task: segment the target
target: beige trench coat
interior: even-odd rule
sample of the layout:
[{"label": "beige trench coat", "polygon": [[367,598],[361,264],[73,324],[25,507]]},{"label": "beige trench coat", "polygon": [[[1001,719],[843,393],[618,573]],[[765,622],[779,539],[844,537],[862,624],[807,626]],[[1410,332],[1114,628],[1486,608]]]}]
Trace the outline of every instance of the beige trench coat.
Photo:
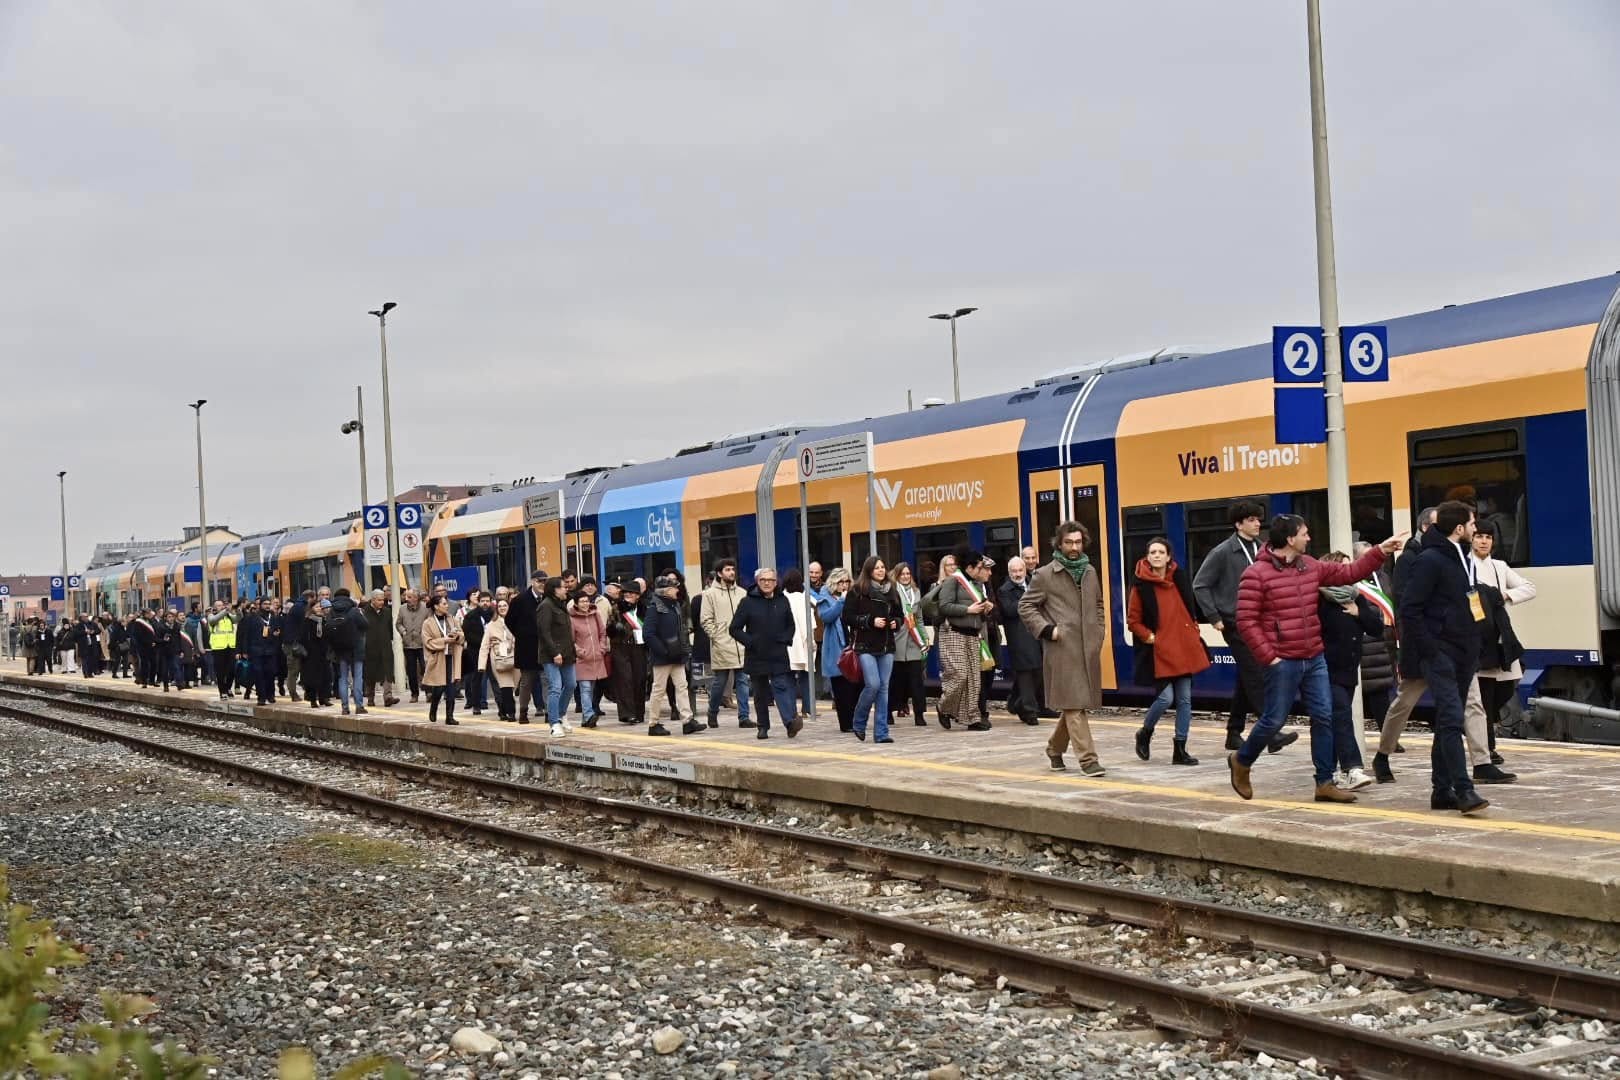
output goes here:
[{"label": "beige trench coat", "polygon": [[[1069,573],[1054,560],[1035,571],[1017,609],[1024,625],[1042,643],[1044,684],[1047,704],[1057,710],[1086,710],[1100,707],[1102,683],[1101,652],[1107,628],[1100,582],[1094,565],[1088,568],[1078,587]],[[1049,637],[1054,625],[1062,630],[1056,641]]]},{"label": "beige trench coat", "polygon": [[747,595],[747,591],[736,585],[729,587],[716,583],[703,591],[699,622],[710,640],[710,670],[732,670],[742,668],[744,663],[744,648],[731,635],[730,626],[737,608]]},{"label": "beige trench coat", "polygon": [[498,687],[515,689],[518,683],[519,671],[514,664],[503,670],[492,665],[493,649],[496,642],[505,642],[508,654],[515,656],[515,639],[503,618],[497,617],[486,625],[480,651],[479,665],[481,670],[492,672]]},{"label": "beige trench coat", "polygon": [[461,676],[460,656],[464,640],[459,626],[454,619],[447,620],[451,628],[448,638],[440,631],[437,618],[429,617],[421,626],[422,643],[424,651],[425,669],[421,682],[423,686],[442,687]]}]

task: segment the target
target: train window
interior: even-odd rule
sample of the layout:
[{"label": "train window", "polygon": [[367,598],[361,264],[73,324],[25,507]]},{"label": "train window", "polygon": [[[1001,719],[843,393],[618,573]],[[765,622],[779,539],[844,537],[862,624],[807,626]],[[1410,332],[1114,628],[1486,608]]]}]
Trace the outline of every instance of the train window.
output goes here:
[{"label": "train window", "polygon": [[573,545],[568,546],[565,561],[566,569],[571,570],[583,577],[595,577],[596,571],[594,544],[583,544],[577,548]]},{"label": "train window", "polygon": [[610,544],[617,545],[622,545],[626,543],[626,527],[622,525],[610,526]]},{"label": "train window", "polygon": [[1232,499],[1186,504],[1187,543],[1186,560],[1190,575],[1195,575],[1204,558],[1233,532],[1233,527],[1230,518],[1230,507],[1238,501],[1252,501],[1266,507],[1268,497],[1260,495],[1243,495]]},{"label": "train window", "polygon": [[[902,530],[880,530],[877,534],[877,552],[891,572],[893,568],[902,558]],[[849,540],[854,572],[858,573],[865,560],[870,553],[869,534],[865,530],[857,533],[850,533]]]},{"label": "train window", "polygon": [[1107,580],[1107,559],[1100,542],[1101,507],[1098,489],[1095,485],[1076,486],[1073,490],[1074,519],[1086,527],[1089,538],[1085,551],[1103,580]]},{"label": "train window", "polygon": [[[1133,568],[1139,559],[1145,556],[1148,542],[1155,537],[1167,535],[1165,507],[1160,505],[1126,508],[1123,513],[1124,543],[1127,571]],[[1183,553],[1176,551],[1177,562],[1182,561]]]},{"label": "train window", "polygon": [[498,534],[495,548],[497,581],[491,582],[492,586],[507,585],[514,588],[521,588],[525,583],[528,576],[523,557],[523,534],[518,532]]},{"label": "train window", "polygon": [[1009,560],[1018,555],[1021,549],[1016,521],[1008,519],[985,522],[985,554],[997,561],[992,573],[991,587],[997,590],[1007,579],[1006,567]]},{"label": "train window", "polygon": [[1079,392],[1083,389],[1086,384],[1084,381],[1076,381],[1061,385],[1054,389],[1052,393],[1053,397],[1073,395]]},{"label": "train window", "polygon": [[733,518],[704,521],[699,521],[700,565],[705,574],[711,570],[717,560],[724,558],[736,559],[741,555],[737,520]]},{"label": "train window", "polygon": [[1498,537],[1493,554],[1514,566],[1529,565],[1532,555],[1528,524],[1528,487],[1522,428],[1520,424],[1494,425],[1412,433],[1411,472],[1413,512],[1451,499],[1473,504],[1480,528],[1489,526]]},{"label": "train window", "polygon": [[731,457],[739,456],[752,453],[759,444],[757,443],[751,443],[731,448],[728,452],[726,456]]},{"label": "train window", "polygon": [[1022,403],[1036,399],[1039,395],[1039,391],[1031,390],[1017,393],[1013,395],[1007,400],[1007,404],[1012,405]]},{"label": "train window", "polygon": [[638,572],[638,556],[611,556],[606,559],[605,570],[607,581],[623,581],[636,576]]},{"label": "train window", "polygon": [[968,531],[965,526],[944,528],[920,529],[914,532],[916,560],[914,575],[921,589],[927,590],[939,577],[939,562],[942,556],[950,553],[955,547],[968,543]]},{"label": "train window", "polygon": [[[820,562],[825,569],[844,565],[843,538],[840,507],[835,504],[808,507],[809,539],[809,553],[811,561]],[[790,552],[781,553],[781,568],[797,565],[801,550],[801,536],[799,518],[796,513],[793,517],[792,547]],[[752,568],[744,568],[745,573],[751,573]]]},{"label": "train window", "polygon": [[[1376,544],[1388,539],[1393,533],[1390,485],[1354,485],[1350,492],[1352,512],[1352,529],[1354,539]],[[1295,493],[1291,496],[1293,513],[1305,518],[1311,537],[1311,552],[1316,555],[1326,554],[1331,548],[1327,493],[1324,488],[1315,491]]]}]

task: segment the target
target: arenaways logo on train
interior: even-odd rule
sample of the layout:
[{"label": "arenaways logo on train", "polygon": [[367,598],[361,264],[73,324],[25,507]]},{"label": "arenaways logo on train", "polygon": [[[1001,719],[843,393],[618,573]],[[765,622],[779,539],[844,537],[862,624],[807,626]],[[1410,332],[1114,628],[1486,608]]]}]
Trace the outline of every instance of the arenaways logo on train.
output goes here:
[{"label": "arenaways logo on train", "polygon": [[904,507],[904,517],[908,520],[936,520],[943,516],[947,504],[960,503],[963,509],[971,509],[984,495],[984,481],[977,479],[936,484],[908,485],[903,481],[877,477],[875,483],[877,498],[880,506],[887,512]]},{"label": "arenaways logo on train", "polygon": [[1217,453],[1206,455],[1195,449],[1176,454],[1182,477],[1294,466],[1303,463],[1303,450],[1315,450],[1318,444],[1292,444],[1283,446],[1257,447],[1242,444],[1218,447]]}]

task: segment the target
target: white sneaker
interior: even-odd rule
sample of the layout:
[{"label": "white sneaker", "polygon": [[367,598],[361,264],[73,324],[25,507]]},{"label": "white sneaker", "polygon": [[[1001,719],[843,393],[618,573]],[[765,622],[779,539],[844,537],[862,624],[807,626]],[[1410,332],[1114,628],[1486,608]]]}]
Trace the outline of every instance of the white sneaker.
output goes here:
[{"label": "white sneaker", "polygon": [[573,727],[564,719],[560,724],[562,732],[565,735],[572,733]]},{"label": "white sneaker", "polygon": [[550,736],[553,738],[562,738],[566,733],[565,725],[555,724],[550,726]]},{"label": "white sneaker", "polygon": [[1365,773],[1363,769],[1358,766],[1347,771],[1343,776],[1340,786],[1352,791],[1361,789],[1375,784],[1374,778]]}]

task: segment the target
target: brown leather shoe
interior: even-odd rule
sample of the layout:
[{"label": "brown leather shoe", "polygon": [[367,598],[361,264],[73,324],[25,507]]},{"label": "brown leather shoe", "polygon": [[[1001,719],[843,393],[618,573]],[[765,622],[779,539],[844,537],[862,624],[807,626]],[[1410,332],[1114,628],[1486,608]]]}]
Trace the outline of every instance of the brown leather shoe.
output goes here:
[{"label": "brown leather shoe", "polygon": [[1250,768],[1244,765],[1238,761],[1236,752],[1232,752],[1227,755],[1231,784],[1235,792],[1244,800],[1250,800],[1253,796],[1253,791],[1250,779]]},{"label": "brown leather shoe", "polygon": [[1314,798],[1316,802],[1350,803],[1357,801],[1357,797],[1352,793],[1340,788],[1331,782],[1316,785]]}]

